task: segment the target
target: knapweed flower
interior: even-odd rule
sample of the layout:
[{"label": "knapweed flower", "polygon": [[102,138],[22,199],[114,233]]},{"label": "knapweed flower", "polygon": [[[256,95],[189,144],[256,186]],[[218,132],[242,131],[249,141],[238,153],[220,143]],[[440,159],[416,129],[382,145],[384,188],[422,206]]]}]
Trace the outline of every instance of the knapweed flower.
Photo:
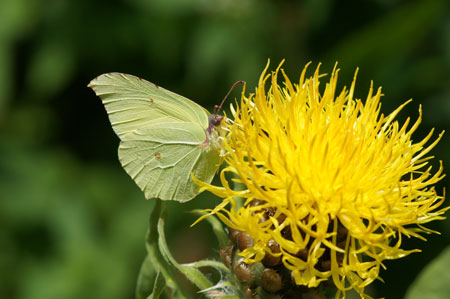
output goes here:
[{"label": "knapweed flower", "polygon": [[[223,202],[210,212],[216,214],[229,228],[247,233],[252,241],[239,253],[247,264],[257,263],[271,256],[278,259],[296,285],[314,289],[327,280],[337,287],[336,298],[345,298],[345,292],[354,288],[363,298],[365,287],[377,279],[384,260],[400,258],[418,250],[402,250],[403,237],[425,238],[420,234],[433,232],[422,225],[433,220],[442,219],[446,208],[441,207],[445,195],[439,195],[433,185],[444,177],[442,165],[433,174],[428,154],[441,138],[442,133],[432,141],[433,130],[420,142],[412,142],[412,135],[421,122],[421,107],[418,119],[411,124],[409,118],[401,125],[395,118],[407,102],[385,117],[380,111],[381,87],[375,93],[371,85],[366,101],[354,98],[356,73],[350,88],[337,92],[338,68],[333,70],[328,82],[322,87],[318,66],[312,77],[306,78],[306,66],[297,84],[291,82],[282,69],[283,85],[278,84],[281,64],[275,72],[266,75],[268,65],[261,76],[255,92],[247,96],[243,93],[241,100],[232,109],[232,117],[226,126],[227,133],[224,143],[226,167],[221,171],[221,187],[198,182],[202,188],[223,198]],[[240,183],[240,187],[232,187],[231,181]]]}]

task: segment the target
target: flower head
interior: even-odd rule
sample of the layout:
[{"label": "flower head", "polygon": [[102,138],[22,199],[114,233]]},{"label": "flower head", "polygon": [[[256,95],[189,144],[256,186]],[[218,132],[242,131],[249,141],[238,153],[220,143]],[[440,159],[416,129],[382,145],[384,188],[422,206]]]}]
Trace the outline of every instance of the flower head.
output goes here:
[{"label": "flower head", "polygon": [[[421,121],[421,108],[418,120],[411,124],[409,117],[403,125],[394,119],[407,102],[385,117],[380,111],[381,87],[375,93],[371,85],[366,101],[354,99],[355,79],[349,89],[344,88],[340,93],[336,91],[338,71],[335,67],[323,89],[320,83],[319,66],[312,77],[306,78],[306,66],[297,84],[291,82],[282,69],[283,85],[278,85],[281,64],[274,73],[266,74],[268,65],[261,76],[255,92],[247,96],[243,93],[241,100],[232,110],[233,120],[228,121],[224,145],[227,165],[221,172],[222,187],[197,182],[204,188],[224,199],[213,211],[230,228],[246,232],[253,240],[252,245],[240,252],[247,264],[263,260],[266,255],[281,257],[282,264],[289,270],[296,285],[316,287],[325,280],[331,280],[338,289],[336,297],[344,297],[347,290],[354,289],[364,297],[364,287],[377,279],[384,260],[400,258],[416,250],[405,250],[401,248],[403,236],[423,238],[420,233],[432,232],[421,225],[430,221],[440,219],[447,208],[441,208],[445,197],[437,193],[433,185],[444,177],[442,164],[434,174],[428,163],[432,157],[427,155],[443,136],[431,141],[433,130],[421,141],[414,143],[411,138]],[[239,183],[245,188],[231,188],[230,181]],[[273,250],[274,243],[279,245],[279,250]],[[238,205],[241,197],[243,204]]]}]

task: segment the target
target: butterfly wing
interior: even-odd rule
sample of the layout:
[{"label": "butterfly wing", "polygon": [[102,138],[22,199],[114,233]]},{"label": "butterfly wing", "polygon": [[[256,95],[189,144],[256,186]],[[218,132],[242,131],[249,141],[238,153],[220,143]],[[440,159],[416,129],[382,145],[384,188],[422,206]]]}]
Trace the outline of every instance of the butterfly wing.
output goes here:
[{"label": "butterfly wing", "polygon": [[191,170],[199,180],[210,182],[214,175],[220,160],[218,152],[214,150],[207,150],[198,143],[205,140],[205,131],[195,123],[168,123],[163,126],[159,125],[140,130],[126,135],[119,146],[119,158],[124,168],[140,188],[144,191],[146,198],[156,197],[165,200],[176,200],[182,202],[189,200],[196,196],[199,191],[198,186],[191,179]]},{"label": "butterfly wing", "polygon": [[211,182],[220,161],[218,150],[206,145],[207,139],[206,130],[209,124],[207,111],[195,103],[185,98],[137,77],[118,73],[109,73],[98,77],[89,84],[104,103],[114,130],[121,140],[119,151],[119,160],[126,171],[135,181],[138,186],[144,191],[146,198],[157,197],[164,200],[176,200],[181,202],[189,200],[196,196],[199,190],[196,184],[192,181],[191,172],[199,179],[206,182]]},{"label": "butterfly wing", "polygon": [[156,123],[187,122],[197,123],[204,128],[208,128],[208,113],[203,107],[188,99],[140,78],[131,75],[119,73],[108,73],[100,76],[91,81],[89,85],[101,99],[104,104],[113,128],[116,133],[121,139],[126,134],[146,127]]}]

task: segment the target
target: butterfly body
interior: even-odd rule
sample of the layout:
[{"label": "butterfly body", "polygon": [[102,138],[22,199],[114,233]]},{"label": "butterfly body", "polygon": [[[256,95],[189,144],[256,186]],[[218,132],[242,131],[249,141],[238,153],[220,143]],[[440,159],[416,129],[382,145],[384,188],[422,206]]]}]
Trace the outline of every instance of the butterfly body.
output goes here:
[{"label": "butterfly body", "polygon": [[159,198],[165,200],[176,200],[182,202],[189,200],[196,196],[200,190],[192,180],[191,173],[200,180],[207,182],[211,181],[220,162],[220,122],[211,122],[218,117],[210,114],[207,110],[190,100],[147,81],[134,76],[120,73],[108,73],[95,78],[89,85],[102,100],[113,128],[120,139],[119,154],[119,160],[126,171],[135,181],[138,186],[144,191],[146,198]]}]

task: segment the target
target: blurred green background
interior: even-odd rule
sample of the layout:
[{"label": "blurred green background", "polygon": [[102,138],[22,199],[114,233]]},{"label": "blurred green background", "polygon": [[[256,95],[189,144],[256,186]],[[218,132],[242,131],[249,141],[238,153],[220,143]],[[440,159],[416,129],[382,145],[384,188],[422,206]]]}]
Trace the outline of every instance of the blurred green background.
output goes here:
[{"label": "blurred green background", "polygon": [[[189,98],[210,109],[221,100],[235,80],[246,80],[249,91],[253,89],[269,57],[273,68],[285,57],[284,68],[294,82],[306,62],[323,62],[322,72],[330,72],[336,60],[341,68],[340,87],[350,84],[355,68],[359,66],[357,96],[365,99],[371,79],[384,90],[383,112],[388,113],[410,97],[414,99],[399,116],[404,121],[408,115],[417,118],[419,103],[424,105],[423,123],[414,138],[420,139],[432,128],[448,131],[450,123],[450,17],[448,1],[396,1],[382,0],[360,1],[315,0],[303,1],[225,0],[0,0],[0,298],[132,298],[140,264],[145,255],[144,239],[151,206],[121,167],[117,158],[118,138],[114,135],[101,102],[86,85],[99,74],[112,71],[126,72],[142,77]],[[206,223],[188,228],[195,218],[183,211],[199,207],[210,207],[219,202],[209,194],[203,194],[188,205],[170,204],[167,234],[175,255],[181,261],[189,261],[217,254],[216,244]],[[422,267],[450,243],[450,225],[446,220],[428,226],[443,232],[429,237],[429,241],[405,240],[405,248],[422,248],[424,252],[399,260],[386,262],[388,269],[382,273],[385,283],[375,283],[372,291],[375,296],[401,298]],[[450,143],[448,133],[432,153],[448,167]],[[446,177],[438,186],[439,193],[449,182]]]}]

